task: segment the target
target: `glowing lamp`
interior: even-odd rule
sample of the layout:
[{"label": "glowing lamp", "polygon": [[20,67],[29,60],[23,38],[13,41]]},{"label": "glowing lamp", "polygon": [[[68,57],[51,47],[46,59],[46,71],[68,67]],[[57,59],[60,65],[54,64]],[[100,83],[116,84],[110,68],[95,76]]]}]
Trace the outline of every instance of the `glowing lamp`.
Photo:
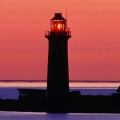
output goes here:
[{"label": "glowing lamp", "polygon": [[51,31],[54,32],[62,32],[66,30],[66,19],[63,18],[61,14],[62,13],[55,13],[55,15],[51,20]]},{"label": "glowing lamp", "polygon": [[62,28],[62,24],[58,23],[57,28],[59,30],[63,29]]}]

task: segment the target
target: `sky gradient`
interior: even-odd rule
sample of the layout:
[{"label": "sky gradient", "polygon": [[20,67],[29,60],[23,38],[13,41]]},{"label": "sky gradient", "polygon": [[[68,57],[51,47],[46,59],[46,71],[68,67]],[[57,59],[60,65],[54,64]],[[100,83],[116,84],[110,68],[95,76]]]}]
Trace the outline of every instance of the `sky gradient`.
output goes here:
[{"label": "sky gradient", "polygon": [[3,80],[5,79],[10,80],[12,79],[17,80],[47,80],[47,71],[48,49],[48,41],[45,37],[45,31],[50,30],[50,19],[55,15],[53,14],[59,12],[63,14],[63,17],[66,17],[66,8],[67,10],[67,14],[68,26],[70,27],[72,35],[68,42],[69,60],[69,74],[70,80],[120,80],[120,0],[0,0],[0,79]]}]

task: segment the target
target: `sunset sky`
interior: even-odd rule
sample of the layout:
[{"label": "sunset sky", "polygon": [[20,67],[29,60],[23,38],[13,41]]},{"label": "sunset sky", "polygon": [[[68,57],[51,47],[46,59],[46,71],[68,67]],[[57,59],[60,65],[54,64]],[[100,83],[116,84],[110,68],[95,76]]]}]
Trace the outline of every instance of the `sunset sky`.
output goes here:
[{"label": "sunset sky", "polygon": [[45,31],[50,30],[50,19],[54,17],[54,13],[62,13],[63,17],[66,18],[66,8],[67,12],[68,25],[71,30],[72,38],[70,38],[68,43],[69,59],[69,74],[70,80],[120,80],[120,0],[0,0],[0,80],[47,80],[47,71],[48,49],[48,41],[45,37]]}]

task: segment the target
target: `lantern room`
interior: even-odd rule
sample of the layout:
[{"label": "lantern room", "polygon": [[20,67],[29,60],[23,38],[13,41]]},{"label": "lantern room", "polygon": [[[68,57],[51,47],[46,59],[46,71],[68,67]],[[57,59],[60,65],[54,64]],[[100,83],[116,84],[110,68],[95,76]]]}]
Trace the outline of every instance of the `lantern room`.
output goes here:
[{"label": "lantern room", "polygon": [[66,19],[63,18],[61,13],[55,13],[55,15],[51,20],[51,32],[62,32],[66,30]]}]

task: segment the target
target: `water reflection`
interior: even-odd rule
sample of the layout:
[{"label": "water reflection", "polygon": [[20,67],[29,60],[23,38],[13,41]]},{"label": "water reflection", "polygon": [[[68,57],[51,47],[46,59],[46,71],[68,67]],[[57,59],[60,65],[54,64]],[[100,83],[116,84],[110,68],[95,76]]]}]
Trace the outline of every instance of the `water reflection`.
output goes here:
[{"label": "water reflection", "polygon": [[120,120],[120,114],[108,114],[96,113],[98,114],[94,113],[95,114],[87,113],[88,114],[84,113],[76,113],[60,114],[49,114],[45,113],[33,112],[35,113],[31,112],[7,112],[1,111],[0,114],[0,120]]}]

